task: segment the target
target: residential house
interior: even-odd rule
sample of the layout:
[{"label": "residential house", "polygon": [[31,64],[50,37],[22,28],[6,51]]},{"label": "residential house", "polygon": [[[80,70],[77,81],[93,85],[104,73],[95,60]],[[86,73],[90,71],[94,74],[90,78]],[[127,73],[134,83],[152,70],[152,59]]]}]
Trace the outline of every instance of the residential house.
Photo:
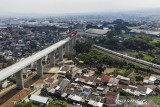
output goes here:
[{"label": "residential house", "polygon": [[3,54],[3,52],[0,52],[0,56],[4,55]]},{"label": "residential house", "polygon": [[115,93],[115,92],[108,91],[104,99],[104,102],[103,102],[105,106],[110,107],[117,107],[119,99],[119,93]]},{"label": "residential house", "polygon": [[0,63],[0,71],[3,67],[3,63]]},{"label": "residential house", "polygon": [[119,88],[126,91],[128,88],[128,86],[123,84],[119,84],[118,83],[117,88]]},{"label": "residential house", "polygon": [[66,60],[66,62],[65,60],[63,64],[66,65],[73,65],[75,63],[71,60]]},{"label": "residential house", "polygon": [[137,101],[135,105],[135,107],[160,107],[156,105],[152,100],[147,100],[149,101]]},{"label": "residential house", "polygon": [[29,99],[32,103],[37,105],[45,107],[46,106],[49,104],[49,98],[36,95],[32,94],[34,95],[31,95],[31,97]]},{"label": "residential house", "polygon": [[129,85],[130,81],[130,78],[125,77],[120,75],[119,75],[115,78],[120,79],[119,82],[120,84]]},{"label": "residential house", "polygon": [[71,79],[73,79],[77,73],[78,71],[79,70],[75,67],[71,67],[70,70],[71,71],[66,72],[66,78]]},{"label": "residential house", "polygon": [[45,88],[49,88],[54,82],[54,78],[49,78],[51,77],[47,78],[44,80],[44,86]]},{"label": "residential house", "polygon": [[156,95],[160,97],[160,86],[157,86],[155,90],[156,94]]},{"label": "residential house", "polygon": [[106,75],[103,75],[101,79],[103,85],[107,85],[107,84],[111,77]]},{"label": "residential house", "polygon": [[6,78],[5,80],[1,81],[0,84],[0,85],[2,88],[6,88],[8,86],[8,82]]},{"label": "residential house", "polygon": [[111,77],[110,80],[109,80],[107,85],[111,87],[112,86],[117,86],[118,84],[120,79],[119,78]]},{"label": "residential house", "polygon": [[65,65],[61,67],[60,68],[58,72],[59,77],[63,77],[64,78],[66,74],[66,73],[71,71],[71,67],[69,65]]},{"label": "residential house", "polygon": [[159,84],[160,82],[160,76],[158,75],[156,75],[152,74],[149,79],[148,82],[148,84],[152,85],[155,84]]},{"label": "residential house", "polygon": [[130,93],[133,94],[134,94],[134,93],[137,89],[137,87],[132,85],[129,85],[125,91]]},{"label": "residential house", "polygon": [[155,76],[151,75],[148,82],[150,85],[153,85],[155,81],[157,78]]},{"label": "residential house", "polygon": [[98,93],[99,95],[106,94],[104,93],[105,89],[106,88],[101,87],[97,87],[96,89],[96,93]]},{"label": "residential house", "polygon": [[142,86],[138,85],[140,86],[137,86],[137,88],[135,92],[134,93],[135,96],[142,97],[146,97],[150,94],[151,94],[153,90],[149,88]]},{"label": "residential house", "polygon": [[59,93],[61,94],[66,87],[67,87],[70,82],[71,81],[67,79],[63,79],[59,85],[55,88],[58,92]]},{"label": "residential house", "polygon": [[149,81],[149,80],[144,79],[143,81],[143,85],[148,85]]}]

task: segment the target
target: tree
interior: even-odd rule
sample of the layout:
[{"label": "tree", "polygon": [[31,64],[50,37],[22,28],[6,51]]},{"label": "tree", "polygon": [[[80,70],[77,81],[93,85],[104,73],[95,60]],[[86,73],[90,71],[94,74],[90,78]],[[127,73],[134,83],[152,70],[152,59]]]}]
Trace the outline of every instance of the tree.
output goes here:
[{"label": "tree", "polygon": [[32,104],[32,102],[29,102],[25,103],[19,103],[13,106],[16,107],[37,107],[37,106]]},{"label": "tree", "polygon": [[49,107],[67,107],[69,104],[67,102],[59,100],[54,100],[56,101],[50,101],[50,103],[46,106]]},{"label": "tree", "polygon": [[102,74],[102,71],[103,73],[105,69],[102,64],[98,64],[96,67],[98,71],[98,74]]},{"label": "tree", "polygon": [[143,81],[144,77],[137,75],[136,77],[136,81]]},{"label": "tree", "polygon": [[120,95],[125,96],[129,96],[133,95],[121,89],[119,89],[116,91],[120,93]]},{"label": "tree", "polygon": [[41,93],[42,96],[47,96],[48,94],[48,92],[46,88],[42,88]]},{"label": "tree", "polygon": [[89,42],[85,42],[83,43],[76,43],[75,47],[74,45],[74,49],[75,49],[77,53],[88,53],[90,49],[92,44]]},{"label": "tree", "polygon": [[92,28],[97,29],[103,29],[103,27],[93,26],[95,25],[89,24],[86,26],[86,29]]},{"label": "tree", "polygon": [[89,64],[91,68],[92,65],[96,66],[97,64],[101,64],[101,66],[105,56],[103,55],[104,54],[99,51],[95,49],[91,49],[90,52],[86,53],[80,53],[78,56],[79,59],[83,61],[84,61],[85,64]]},{"label": "tree", "polygon": [[116,35],[116,34],[115,30],[112,30],[107,32],[107,37],[110,38],[111,38]]}]

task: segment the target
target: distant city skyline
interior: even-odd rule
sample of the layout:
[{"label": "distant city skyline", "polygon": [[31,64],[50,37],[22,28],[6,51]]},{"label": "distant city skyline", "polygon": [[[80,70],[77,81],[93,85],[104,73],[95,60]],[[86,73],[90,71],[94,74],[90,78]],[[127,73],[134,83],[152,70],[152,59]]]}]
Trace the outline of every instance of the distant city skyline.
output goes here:
[{"label": "distant city skyline", "polygon": [[42,14],[65,14],[70,13],[68,14],[75,13],[84,13],[103,12],[113,12],[124,11],[137,10],[155,8],[160,8],[160,0],[0,0],[0,14],[14,13],[19,14],[21,13],[26,14],[35,14],[33,13]]}]

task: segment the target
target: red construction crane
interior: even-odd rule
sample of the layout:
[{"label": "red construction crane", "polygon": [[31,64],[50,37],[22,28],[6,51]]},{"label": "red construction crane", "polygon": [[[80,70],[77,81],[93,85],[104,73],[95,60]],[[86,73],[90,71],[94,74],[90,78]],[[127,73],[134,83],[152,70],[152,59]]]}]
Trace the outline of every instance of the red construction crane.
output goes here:
[{"label": "red construction crane", "polygon": [[78,33],[76,32],[78,31],[74,30],[71,32],[66,32],[67,36],[71,37],[72,35],[76,35]]}]

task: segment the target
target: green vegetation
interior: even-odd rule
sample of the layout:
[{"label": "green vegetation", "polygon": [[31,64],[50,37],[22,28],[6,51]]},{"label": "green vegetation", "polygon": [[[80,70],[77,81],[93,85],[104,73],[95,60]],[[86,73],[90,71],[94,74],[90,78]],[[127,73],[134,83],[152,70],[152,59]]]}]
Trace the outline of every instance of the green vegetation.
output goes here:
[{"label": "green vegetation", "polygon": [[16,107],[39,107],[33,104],[31,103],[33,102],[29,102],[25,103],[19,103],[13,106]]},{"label": "green vegetation", "polygon": [[154,58],[153,57],[149,55],[136,52],[134,52],[130,54],[131,56],[137,58],[141,59],[152,62],[156,59]]},{"label": "green vegetation", "polygon": [[154,39],[149,43],[154,44],[160,42],[160,40],[158,39]]},{"label": "green vegetation", "polygon": [[108,74],[108,75],[112,75],[116,77],[117,75],[121,75],[126,77],[132,72],[134,71],[130,70],[127,70],[123,69],[125,70],[120,69],[116,69],[115,71],[114,69],[114,72]]},{"label": "green vegetation", "polygon": [[81,42],[80,42],[76,43],[76,44],[74,48],[75,49],[77,53],[82,53],[89,52],[89,51],[91,47],[91,42],[83,42],[85,43]]},{"label": "green vegetation", "polygon": [[86,29],[94,28],[95,29],[103,29],[103,27],[93,26],[95,25],[88,24],[86,27]]},{"label": "green vegetation", "polygon": [[[117,75],[121,75],[127,77],[129,77],[131,81],[131,85],[135,85],[142,84],[144,78],[149,76],[151,74],[160,74],[158,71],[155,71],[149,68],[144,67],[136,65],[128,61],[113,57],[110,55],[106,53],[100,51],[96,49],[92,49],[92,47],[88,52],[88,50],[81,52],[83,53],[78,53],[77,57],[72,60],[77,64],[79,64],[80,61],[83,61],[83,64],[87,65],[91,68],[97,68],[97,70],[96,72],[98,75],[103,73],[102,72],[107,68],[105,67],[109,68],[107,67],[117,68],[114,71],[106,75],[112,75],[116,77]],[[151,59],[152,57],[148,55],[148,56],[145,54],[140,54],[136,52],[133,52],[132,55],[136,55],[134,56],[141,58]],[[80,43],[79,45],[81,45]]]},{"label": "green vegetation", "polygon": [[34,72],[30,72],[28,75],[28,77],[32,75],[33,73]]},{"label": "green vegetation", "polygon": [[154,58],[148,55],[144,54],[143,53],[144,57],[143,57],[145,60],[152,61],[156,58]]},{"label": "green vegetation", "polygon": [[42,88],[41,91],[40,95],[41,94],[43,96],[47,96],[48,94],[48,92],[46,88]]},{"label": "green vegetation", "polygon": [[[84,63],[85,64],[90,66],[91,67],[93,66],[97,68],[98,71],[95,73],[100,74],[104,71],[105,67],[106,66],[113,67],[121,69],[122,69],[126,72],[122,72],[114,71],[112,74],[116,76],[117,75],[119,74],[124,76],[128,76],[132,71],[136,71],[137,73],[141,72],[154,73],[158,73],[148,68],[141,67],[133,64],[133,63],[128,62],[124,60],[119,59],[111,56],[103,52],[99,51],[96,49],[90,49],[88,53],[88,50],[84,51],[82,52],[84,53],[79,53],[75,62],[83,61]],[[79,44],[82,45],[84,44]]]},{"label": "green vegetation", "polygon": [[9,66],[13,64],[14,64],[14,63],[13,59],[9,59],[7,60],[4,56],[0,56],[0,63],[4,63],[3,64],[2,68],[8,67]]},{"label": "green vegetation", "polygon": [[[48,105],[45,107],[67,107],[69,104],[67,102],[59,100],[54,100],[56,101],[50,101]],[[41,107],[36,105],[35,105],[31,102],[28,102],[24,103],[19,103],[13,106],[16,107]]]},{"label": "green vegetation", "polygon": [[120,93],[120,96],[131,96],[133,95],[121,89],[117,89],[117,92]]},{"label": "green vegetation", "polygon": [[47,107],[67,107],[69,104],[67,102],[60,100],[56,100],[54,101],[50,101],[50,102]]},{"label": "green vegetation", "polygon": [[115,30],[113,31],[117,34],[115,35],[119,35],[122,34],[122,30],[126,32],[124,33],[128,33],[129,32],[129,28],[128,30],[127,26],[133,26],[127,22],[126,22],[121,19],[118,19],[116,20],[111,23],[105,23],[102,25],[115,24],[114,29],[113,27],[109,27],[113,30]]},{"label": "green vegetation", "polygon": [[[103,47],[105,47],[112,50],[119,51],[136,51],[132,53],[131,52],[131,56],[138,58],[154,63],[160,64],[160,40],[156,39],[153,39],[152,36],[143,34],[132,34],[134,35],[120,34],[120,35],[115,32],[114,29],[109,32],[107,37],[102,37],[98,39],[98,42],[95,41],[95,43]],[[121,37],[123,40],[123,42],[119,42],[118,37]]]},{"label": "green vegetation", "polygon": [[152,96],[154,95],[147,97],[146,100],[152,100],[155,104],[160,105],[160,98],[156,96]]},{"label": "green vegetation", "polygon": [[0,87],[0,91],[4,90],[3,89],[1,84]]}]

